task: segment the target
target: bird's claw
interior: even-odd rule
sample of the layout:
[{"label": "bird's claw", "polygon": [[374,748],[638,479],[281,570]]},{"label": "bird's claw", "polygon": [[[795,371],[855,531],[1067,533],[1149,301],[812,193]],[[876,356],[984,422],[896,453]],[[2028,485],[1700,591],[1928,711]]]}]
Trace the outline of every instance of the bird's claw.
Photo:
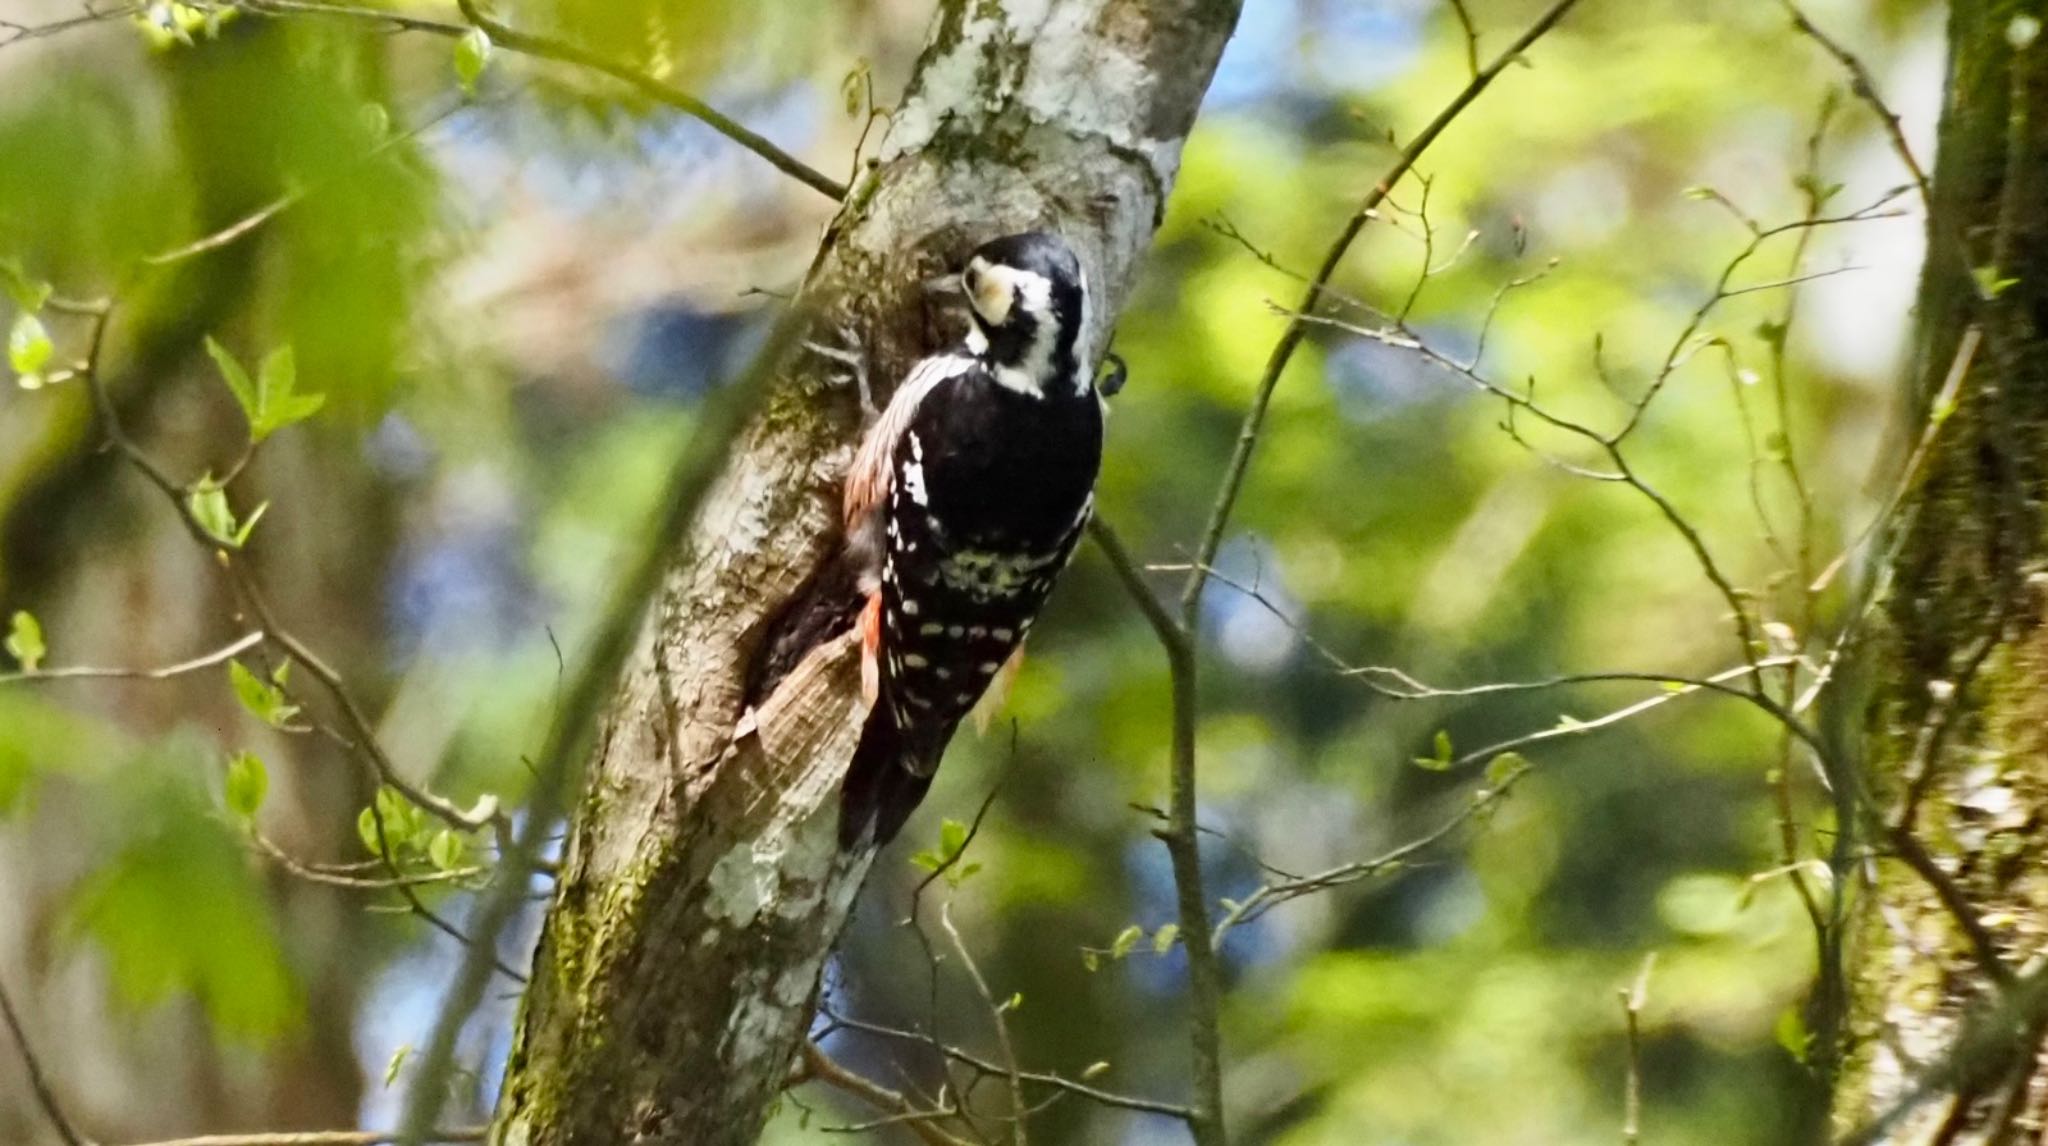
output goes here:
[{"label": "bird's claw", "polygon": [[845,369],[828,373],[827,378],[840,385],[852,384],[856,389],[863,411],[871,415],[878,414],[869,380],[866,355],[857,335],[850,326],[835,327],[836,344],[819,341],[807,340],[802,343],[804,349],[839,365]]}]

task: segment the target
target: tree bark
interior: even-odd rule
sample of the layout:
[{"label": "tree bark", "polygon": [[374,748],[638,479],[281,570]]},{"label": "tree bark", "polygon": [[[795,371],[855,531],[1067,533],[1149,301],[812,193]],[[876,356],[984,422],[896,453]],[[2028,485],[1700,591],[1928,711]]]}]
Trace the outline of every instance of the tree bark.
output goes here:
[{"label": "tree bark", "polygon": [[1923,1144],[2037,1142],[2048,1107],[2048,1063],[2042,1057],[2044,982],[2036,968],[2048,933],[2048,531],[2048,178],[2048,39],[2021,46],[2048,16],[2045,0],[1954,0],[1950,22],[1951,56],[1920,301],[1922,362],[1911,400],[1936,434],[1897,530],[1883,635],[1871,650],[1869,804],[1862,831],[1881,859],[1851,925],[1847,1058],[1833,1094],[1836,1129],[1864,1128],[1855,1141]]},{"label": "tree bark", "polygon": [[[839,784],[863,719],[851,642],[841,634],[821,644],[760,697],[761,663],[799,598],[814,607],[837,544],[837,491],[858,421],[850,391],[828,386],[829,361],[799,353],[783,365],[760,415],[743,435],[678,554],[606,719],[537,955],[494,1132],[498,1143],[753,1143],[811,1016],[820,973],[873,856],[841,854],[835,843]],[[1183,142],[1237,14],[1236,0],[946,0],[878,164],[854,191],[826,236],[803,293],[822,341],[842,327],[859,333],[882,385],[938,342],[917,285],[995,235],[1036,227],[1061,232],[1082,256],[1093,290],[1090,343],[1099,350],[1163,210]]]}]

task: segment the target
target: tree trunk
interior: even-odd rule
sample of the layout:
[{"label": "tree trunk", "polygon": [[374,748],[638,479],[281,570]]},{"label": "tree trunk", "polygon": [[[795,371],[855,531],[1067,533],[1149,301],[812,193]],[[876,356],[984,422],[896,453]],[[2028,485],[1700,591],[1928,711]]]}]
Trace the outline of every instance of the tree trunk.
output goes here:
[{"label": "tree trunk", "polygon": [[[828,390],[823,358],[799,353],[783,366],[763,411],[737,444],[667,579],[605,722],[536,960],[495,1129],[498,1142],[748,1144],[756,1138],[810,1018],[820,973],[873,856],[841,854],[836,845],[838,787],[862,721],[851,643],[842,635],[819,645],[764,698],[750,695],[791,606],[818,578],[837,546],[837,491],[858,420],[850,390]],[[883,387],[937,341],[917,285],[984,239],[1027,228],[1056,229],[1077,248],[1094,286],[1093,345],[1100,348],[1163,210],[1182,144],[1238,11],[1234,0],[947,0],[875,170],[857,187],[826,237],[804,291],[822,341],[838,326],[859,332]]]},{"label": "tree trunk", "polygon": [[1922,362],[1912,401],[1936,434],[1897,530],[1883,637],[1871,650],[1870,785],[1864,833],[1880,860],[1853,923],[1847,1059],[1833,1098],[1837,1129],[1864,1128],[1854,1141],[1919,1144],[2037,1142],[2048,1110],[2048,1061],[2042,1058],[2044,978],[2036,968],[2048,929],[2048,518],[2048,172],[2048,40],[2029,40],[2048,16],[2048,0],[1953,0],[1951,57],[1920,302]]}]

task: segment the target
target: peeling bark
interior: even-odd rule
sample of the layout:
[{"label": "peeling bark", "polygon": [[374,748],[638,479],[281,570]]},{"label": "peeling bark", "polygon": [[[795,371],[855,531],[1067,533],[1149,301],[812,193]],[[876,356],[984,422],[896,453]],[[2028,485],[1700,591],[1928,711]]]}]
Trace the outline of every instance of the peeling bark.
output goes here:
[{"label": "peeling bark", "polygon": [[[836,851],[838,788],[862,721],[852,646],[842,636],[813,649],[753,707],[763,659],[799,595],[815,610],[837,546],[835,501],[858,421],[851,394],[831,389],[816,355],[786,362],[762,413],[742,438],[677,558],[608,715],[538,953],[493,1137],[499,1143],[752,1143],[785,1079],[813,1008],[819,975],[873,857]],[[1183,142],[1237,13],[1235,0],[947,0],[873,175],[854,192],[826,237],[803,294],[826,327],[860,331],[880,382],[896,377],[939,340],[916,285],[994,235],[1036,227],[1060,231],[1082,257],[1098,304],[1083,342],[1097,355],[1165,205]]]},{"label": "peeling bark", "polygon": [[[2048,505],[2048,96],[2047,39],[2015,51],[2015,19],[2048,20],[2045,0],[1954,0],[1950,24],[1951,60],[1920,305],[1923,351],[1915,401],[1923,415],[1954,369],[1967,369],[1899,538],[1884,636],[1870,652],[1874,689],[1869,715],[1873,846],[1885,856],[1852,924],[1847,1057],[1833,1097],[1838,1131],[1894,1114],[1916,1086],[1931,1094],[1868,1141],[1933,1145],[2039,1142],[2048,1108],[2048,1060],[2043,1060],[2040,982],[2027,971],[2048,947]],[[1966,920],[2010,971],[1988,969]],[[1903,860],[1918,846],[1938,879]],[[2000,974],[2020,976],[2012,992],[1999,990]]]}]

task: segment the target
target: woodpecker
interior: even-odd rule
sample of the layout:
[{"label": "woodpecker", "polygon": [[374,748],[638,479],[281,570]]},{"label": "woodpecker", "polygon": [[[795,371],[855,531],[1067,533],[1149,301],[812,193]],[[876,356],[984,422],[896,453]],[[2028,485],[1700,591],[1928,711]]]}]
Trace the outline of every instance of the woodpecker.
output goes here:
[{"label": "woodpecker", "polygon": [[1102,443],[1104,413],[1092,356],[1084,344],[1089,302],[1085,274],[1070,247],[1054,234],[1031,232],[994,239],[975,250],[958,277],[968,305],[969,326],[961,344],[916,363],[860,445],[846,483],[844,502],[848,546],[866,602],[860,614],[863,689],[871,708],[842,791],[841,846],[888,843],[923,796],[958,724],[1015,657],[1091,514]]}]

